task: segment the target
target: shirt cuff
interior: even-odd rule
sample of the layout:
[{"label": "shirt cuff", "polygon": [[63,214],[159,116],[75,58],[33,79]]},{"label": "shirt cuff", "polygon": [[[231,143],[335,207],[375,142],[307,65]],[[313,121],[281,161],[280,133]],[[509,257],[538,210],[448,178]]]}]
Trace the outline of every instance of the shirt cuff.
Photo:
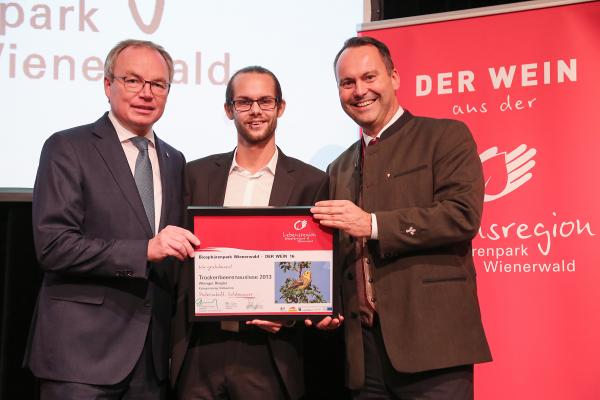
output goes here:
[{"label": "shirt cuff", "polygon": [[373,240],[378,240],[378,232],[377,221],[375,213],[371,213],[371,234],[370,239]]}]

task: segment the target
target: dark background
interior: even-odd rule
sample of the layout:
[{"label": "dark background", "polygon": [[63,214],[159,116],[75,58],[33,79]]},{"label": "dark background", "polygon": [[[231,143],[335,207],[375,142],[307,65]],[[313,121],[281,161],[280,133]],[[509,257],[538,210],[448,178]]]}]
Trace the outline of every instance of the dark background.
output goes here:
[{"label": "dark background", "polygon": [[[37,399],[37,385],[31,373],[21,367],[30,321],[42,275],[35,257],[31,226],[31,191],[26,189],[16,190],[0,189],[0,400],[22,400]],[[319,332],[308,332],[306,343],[307,386],[308,398],[313,399],[329,398],[334,399],[343,399],[347,394],[343,388],[343,363],[342,329],[332,334],[323,334]],[[376,21],[511,3],[517,1],[463,1],[371,0],[371,20]]]},{"label": "dark background", "polygon": [[488,6],[512,3],[516,3],[518,1],[470,0],[472,1],[450,0],[429,0],[425,1],[411,0],[406,1],[402,0],[371,0],[371,21],[406,17],[436,13],[467,9]]}]

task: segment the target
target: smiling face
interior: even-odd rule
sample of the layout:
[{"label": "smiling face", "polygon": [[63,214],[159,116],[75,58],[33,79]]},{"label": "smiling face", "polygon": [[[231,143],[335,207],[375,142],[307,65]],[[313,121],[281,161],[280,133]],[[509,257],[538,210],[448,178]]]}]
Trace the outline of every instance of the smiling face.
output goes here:
[{"label": "smiling face", "polygon": [[237,130],[238,136],[238,142],[249,145],[266,144],[274,140],[274,135],[277,124],[277,119],[283,114],[285,107],[285,100],[280,100],[273,110],[262,110],[255,100],[277,97],[274,81],[270,75],[263,73],[250,72],[237,74],[232,83],[233,101],[246,100],[254,101],[251,106],[250,110],[244,111],[236,111],[232,104],[225,104],[225,111],[229,119],[233,120]]},{"label": "smiling face", "polygon": [[[136,92],[129,91],[125,86],[122,80],[111,77],[105,77],[104,82],[105,93],[109,100],[112,112],[120,123],[127,129],[136,134],[143,135],[152,129],[153,124],[163,115],[168,93],[157,96],[152,93],[149,84],[145,84],[143,88]],[[147,47],[132,46],[124,49],[120,52],[115,60],[113,71],[114,77],[131,77],[148,81],[169,82],[169,71],[167,63],[158,51]]]},{"label": "smiling face", "polygon": [[399,106],[395,93],[399,86],[399,77],[396,70],[388,71],[377,48],[371,45],[366,45],[358,47],[350,47],[344,50],[340,55],[335,68],[340,100],[343,109],[363,130],[367,135],[374,136],[381,130],[397,111]]}]

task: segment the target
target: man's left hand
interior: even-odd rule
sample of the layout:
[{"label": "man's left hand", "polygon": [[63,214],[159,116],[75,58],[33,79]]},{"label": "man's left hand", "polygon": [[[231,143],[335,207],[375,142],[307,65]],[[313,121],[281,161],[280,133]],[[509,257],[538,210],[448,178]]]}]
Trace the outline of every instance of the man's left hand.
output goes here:
[{"label": "man's left hand", "polygon": [[315,218],[324,226],[339,229],[354,237],[361,238],[365,237],[370,239],[371,233],[371,215],[360,208],[350,201],[346,200],[329,200],[317,202],[310,210]]},{"label": "man's left hand", "polygon": [[248,325],[254,325],[270,333],[277,333],[283,327],[283,323],[279,321],[270,321],[254,319],[255,320],[246,321],[247,326]]}]

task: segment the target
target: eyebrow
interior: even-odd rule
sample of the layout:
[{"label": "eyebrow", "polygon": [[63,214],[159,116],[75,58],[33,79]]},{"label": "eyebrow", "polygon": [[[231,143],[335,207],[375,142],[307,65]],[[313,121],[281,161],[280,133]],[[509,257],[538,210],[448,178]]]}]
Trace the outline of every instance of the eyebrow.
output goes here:
[{"label": "eyebrow", "polygon": [[263,95],[265,96],[261,96],[255,99],[245,96],[237,96],[233,99],[236,100],[255,100],[268,99],[272,98],[273,99],[277,99],[276,96],[272,95]]},{"label": "eyebrow", "polygon": [[145,79],[141,76],[138,74],[134,72],[126,72],[125,71],[124,76],[133,76],[140,79],[141,80],[145,80],[153,82],[168,82],[168,79],[161,78],[155,79]]},{"label": "eyebrow", "polygon": [[378,72],[375,68],[375,70],[371,70],[367,71],[360,75],[362,76],[370,74],[378,74]]},{"label": "eyebrow", "polygon": [[343,84],[343,83],[356,81],[356,79],[354,78],[347,77],[339,79],[338,84]]}]

